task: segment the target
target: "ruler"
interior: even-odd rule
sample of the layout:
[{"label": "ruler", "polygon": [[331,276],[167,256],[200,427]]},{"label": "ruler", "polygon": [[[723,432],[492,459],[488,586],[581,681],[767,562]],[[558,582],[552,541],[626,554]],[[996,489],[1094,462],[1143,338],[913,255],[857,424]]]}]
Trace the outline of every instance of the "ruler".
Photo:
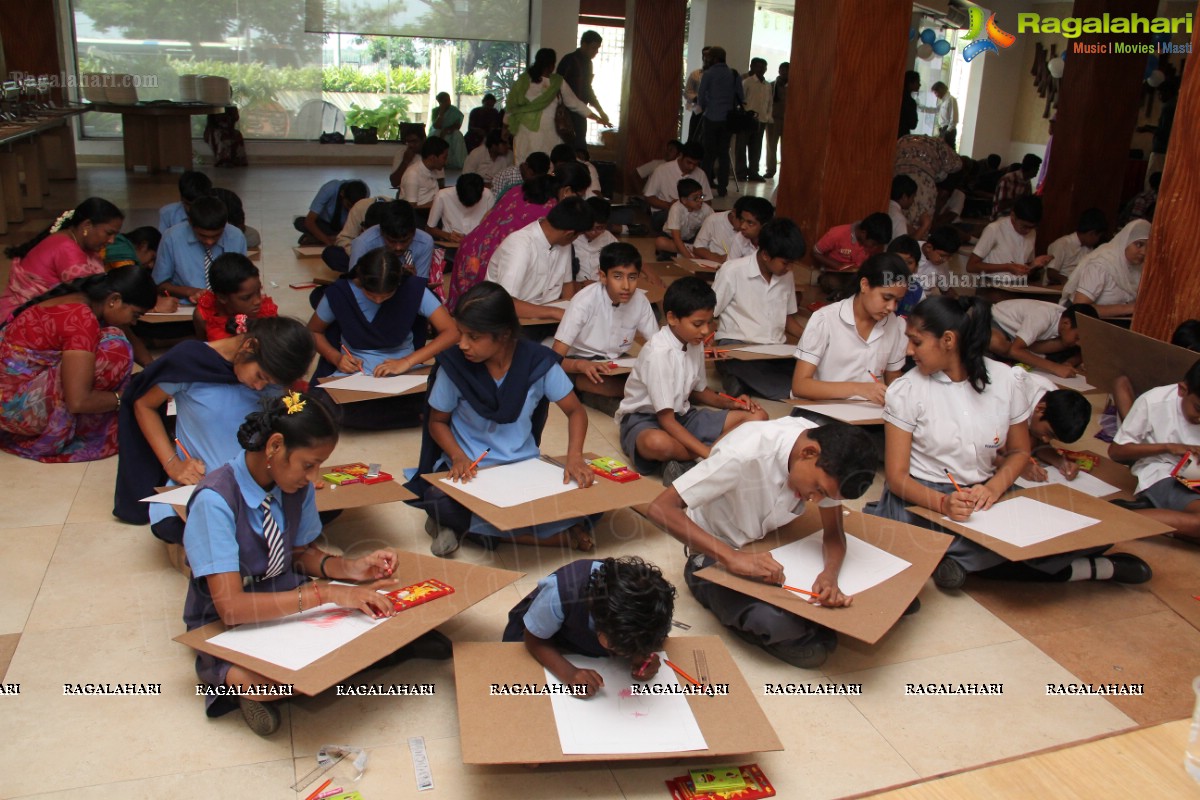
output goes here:
[{"label": "ruler", "polygon": [[323,765],[319,765],[295,782],[290,788],[297,792],[313,783],[324,775],[345,758],[345,754],[336,757],[336,758],[328,763]]},{"label": "ruler", "polygon": [[418,791],[432,790],[434,786],[431,769],[423,737],[409,737],[408,742],[414,767],[414,770]]},{"label": "ruler", "polygon": [[709,682],[709,677],[707,661],[705,651],[701,650],[694,650],[693,653],[696,671],[697,680],[702,684],[706,686]]}]

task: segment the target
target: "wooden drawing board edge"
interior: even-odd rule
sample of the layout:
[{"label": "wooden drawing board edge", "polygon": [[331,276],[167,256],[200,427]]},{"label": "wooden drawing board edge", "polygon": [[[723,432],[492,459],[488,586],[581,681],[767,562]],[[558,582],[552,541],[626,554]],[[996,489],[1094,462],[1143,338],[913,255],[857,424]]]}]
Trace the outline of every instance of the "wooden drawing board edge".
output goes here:
[{"label": "wooden drawing board edge", "polygon": [[[810,400],[799,398],[793,398],[788,400],[780,401],[795,407],[806,406],[815,406],[835,404],[856,404],[869,405],[861,401],[841,400]],[[880,405],[880,417],[866,420],[849,421],[845,423],[857,426],[863,426],[884,425],[884,420],[882,414],[884,408]]]},{"label": "wooden drawing board edge", "polygon": [[[397,394],[391,394],[379,392],[367,392],[351,390],[329,389],[324,389],[331,399],[340,405],[377,399],[400,397],[415,394],[425,393],[429,388],[428,381],[426,383]],[[334,376],[330,375],[318,380],[318,384],[324,388],[323,384],[340,379],[345,376]],[[409,375],[428,375],[429,368],[420,368],[404,374]]]},{"label": "wooden drawing board edge", "polygon": [[1048,486],[1017,490],[1006,495],[1003,500],[1024,496],[1095,519],[1099,522],[1079,530],[1025,547],[1018,547],[944,518],[938,512],[917,506],[909,506],[908,510],[987,548],[1012,561],[1021,561],[1137,539],[1169,532],[1171,528],[1133,511],[1121,508],[1101,498],[1096,498],[1066,486],[1057,484]]},{"label": "wooden drawing board edge", "polygon": [[1083,350],[1088,382],[1106,392],[1111,392],[1116,378],[1123,373],[1129,378],[1137,395],[1155,387],[1180,382],[1188,370],[1200,357],[1196,352],[1136,333],[1107,321],[1086,317],[1079,317],[1080,348]]},{"label": "wooden drawing board edge", "polygon": [[[911,565],[896,576],[856,596],[849,608],[831,609],[809,604],[806,599],[779,587],[771,586],[731,574],[723,566],[714,565],[698,571],[697,576],[755,598],[869,644],[874,644],[892,628],[924,586],[952,542],[952,538],[942,533],[850,510],[843,518],[845,532],[908,561]],[[742,549],[746,552],[765,552],[822,531],[819,509],[810,503],[806,513],[783,528]]]},{"label": "wooden drawing board edge", "polygon": [[209,643],[210,639],[226,630],[226,626],[218,621],[174,637],[175,641],[254,671],[280,683],[292,684],[296,693],[313,696],[360,671],[523,577],[523,573],[396,550],[397,560],[395,576],[398,580],[397,588],[433,578],[441,580],[454,588],[454,593],[406,610],[334,651],[298,670],[293,670]]},{"label": "wooden drawing board edge", "polygon": [[[315,497],[318,512],[350,509],[396,502],[407,502],[418,498],[397,480],[392,480],[368,485],[360,483],[341,486],[326,485],[326,488],[316,490]],[[186,521],[187,517],[186,505],[171,505],[182,520]],[[179,487],[158,487],[154,490],[161,493]]]},{"label": "wooden drawing board edge", "polygon": [[549,696],[491,696],[489,689],[492,683],[545,685],[545,672],[521,643],[471,642],[456,645],[454,667],[463,763],[484,765],[633,761],[726,757],[750,753],[783,750],[782,744],[758,703],[756,696],[719,636],[683,637],[667,638],[664,650],[684,670],[694,669],[694,650],[704,651],[711,682],[730,685],[728,696],[688,696],[689,703],[709,747],[698,751],[620,754],[563,754]]}]

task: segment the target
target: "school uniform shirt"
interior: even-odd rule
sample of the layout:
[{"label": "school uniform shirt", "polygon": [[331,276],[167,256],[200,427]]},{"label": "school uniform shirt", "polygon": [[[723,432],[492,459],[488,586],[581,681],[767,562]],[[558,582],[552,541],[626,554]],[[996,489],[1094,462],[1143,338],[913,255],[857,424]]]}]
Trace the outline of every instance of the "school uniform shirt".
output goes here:
[{"label": "school uniform shirt", "polygon": [[1043,341],[1059,338],[1059,322],[1065,309],[1056,303],[1030,299],[1005,300],[992,306],[993,321],[1012,339],[1019,338],[1028,345]]},{"label": "school uniform shirt", "polygon": [[[926,293],[930,293],[935,289],[942,293],[948,292],[951,287],[951,276],[948,260],[940,265],[933,264],[924,254],[922,249],[922,257],[917,267],[916,280]],[[920,241],[919,246],[923,247],[925,243]]]},{"label": "school uniform shirt", "polygon": [[693,241],[705,219],[713,214],[712,208],[708,205],[702,203],[699,209],[690,212],[681,202],[676,201],[671,206],[668,212],[667,220],[664,224],[664,233],[679,229],[681,238],[686,242]]},{"label": "school uniform shirt", "polygon": [[[561,367],[556,364],[540,379],[531,385],[521,413],[513,423],[502,424],[486,419],[479,415],[463,397],[458,387],[444,371],[438,374],[429,395],[429,403],[432,408],[450,414],[450,428],[457,442],[466,454],[473,459],[486,450],[490,450],[479,466],[484,467],[512,463],[538,457],[539,449],[532,433],[532,419],[535,408],[544,396],[555,404],[573,391],[573,384]],[[507,375],[496,381],[497,387],[502,385]]]},{"label": "school uniform shirt", "polygon": [[[246,416],[260,409],[263,397],[279,396],[281,390],[277,387],[268,387],[261,391],[256,391],[240,383],[224,384],[191,382],[179,383],[163,382],[156,386],[173,399],[176,407],[176,437],[189,454],[203,461],[210,472],[243,452],[237,438],[237,433]],[[150,503],[149,508],[150,522],[153,524],[176,515],[172,506],[161,503]],[[168,485],[176,485],[174,481],[168,481]]]},{"label": "school uniform shirt", "polygon": [[[184,541],[193,578],[240,571],[241,562],[236,536],[235,513],[216,491],[205,491],[197,494],[189,509],[187,531]],[[268,491],[262,488],[249,473],[244,450],[230,461],[241,497],[249,510],[247,517],[254,533],[263,537],[263,516],[259,508],[266,497],[271,497],[271,513],[282,531],[285,527],[281,490],[277,485]],[[305,546],[320,536],[322,528],[316,507],[314,486],[310,483],[305,492],[295,546]]]},{"label": "school uniform shirt", "polygon": [[[696,525],[734,548],[740,548],[785,525],[804,513],[805,503],[788,487],[789,457],[797,439],[806,430],[818,427],[817,423],[800,417],[787,417],[771,421],[745,423],[726,434],[713,446],[710,456],[677,479],[673,486],[687,505],[686,514]],[[840,501],[826,498],[819,505],[830,507],[840,505]]]},{"label": "school uniform shirt", "polygon": [[868,256],[866,249],[858,242],[854,234],[854,228],[857,223],[835,226],[825,233],[814,246],[814,250],[832,259],[840,264],[839,268],[829,271],[857,271]]},{"label": "school uniform shirt", "polygon": [[[1137,398],[1113,439],[1115,444],[1154,444],[1177,443],[1200,446],[1200,426],[1189,423],[1183,414],[1177,383],[1150,389]],[[1130,470],[1138,480],[1137,492],[1143,492],[1158,482],[1169,477],[1181,456],[1162,454],[1142,458],[1136,461]]]},{"label": "school uniform shirt", "polygon": [[[162,236],[152,276],[156,284],[170,282],[176,285],[203,289],[208,287],[204,265],[205,249],[198,240],[190,224],[186,222],[171,227]],[[234,226],[227,224],[220,238],[208,251],[212,261],[227,252],[245,254],[247,249],[244,234]]]},{"label": "school uniform shirt", "polygon": [[187,213],[183,206],[182,201],[177,201],[160,207],[158,229],[160,233],[164,233],[173,226],[188,220]]},{"label": "school uniform shirt", "polygon": [[394,198],[381,195],[362,199],[353,205],[347,215],[346,220],[341,230],[335,239],[335,245],[343,248],[349,253],[351,243],[363,232],[366,213],[377,202],[390,202]]},{"label": "school uniform shirt", "polygon": [[487,279],[501,284],[512,297],[532,304],[545,305],[561,299],[563,285],[571,280],[571,247],[564,245],[550,245],[541,226],[541,220],[536,220],[506,237],[493,254],[487,268]]},{"label": "school uniform shirt", "polygon": [[656,169],[666,161],[663,159],[654,159],[637,167],[637,173],[644,181],[649,178]]},{"label": "school uniform shirt", "polygon": [[685,177],[695,180],[699,183],[704,197],[712,197],[711,189],[706,173],[699,167],[684,176],[679,166],[678,158],[661,164],[651,175],[644,188],[643,195],[647,197],[655,197],[663,201],[673,202],[678,200],[677,182]]},{"label": "school uniform shirt", "polygon": [[589,186],[584,196],[587,197],[601,196],[601,187],[599,175],[595,166],[589,161],[587,162],[582,162],[589,172],[590,180]]},{"label": "school uniform shirt", "polygon": [[585,359],[600,358],[615,359],[628,352],[634,342],[635,334],[640,333],[647,342],[657,333],[658,327],[653,310],[643,290],[636,290],[628,303],[614,304],[604,286],[595,282],[579,291],[572,299],[560,322],[554,338],[569,346],[568,357]]},{"label": "school uniform shirt", "polygon": [[425,166],[423,160],[418,157],[408,167],[402,177],[399,192],[399,197],[416,206],[426,206],[432,203],[440,189],[438,182],[439,178],[444,178],[444,170],[431,170]]},{"label": "school uniform shirt", "polygon": [[347,182],[339,179],[334,179],[327,182],[320,187],[309,207],[309,212],[315,213],[317,217],[331,224],[337,224],[341,218],[341,213],[338,196],[343,184]]},{"label": "school uniform shirt", "polygon": [[[345,345],[352,355],[363,362],[363,370],[369,374],[374,372],[375,368],[387,360],[403,358],[414,353],[412,330],[408,330],[394,348],[376,350],[355,348]],[[381,306],[369,298],[357,284],[350,282],[350,289],[359,308],[368,322],[374,321]],[[418,314],[428,320],[442,305],[429,289],[424,289]],[[328,325],[336,322],[336,316],[327,298],[323,296],[316,310],[316,315]],[[335,372],[334,375],[344,375],[348,373]]]},{"label": "school uniform shirt", "polygon": [[[1028,264],[1033,260],[1035,251],[1036,231],[1032,231],[1026,235],[1020,235],[1012,225],[1011,217],[1004,217],[988,224],[985,228],[973,252],[987,264],[1003,264],[1007,263]],[[986,273],[989,280],[1000,283],[1018,281],[1018,276],[1010,272]]]},{"label": "school uniform shirt", "polygon": [[691,408],[689,400],[691,392],[703,390],[707,386],[702,345],[685,345],[665,324],[641,349],[634,367],[627,380],[624,395],[615,416],[618,428],[626,415],[639,412],[655,414],[660,410],[672,409],[679,414],[684,414]]},{"label": "school uniform shirt", "polygon": [[428,220],[428,226],[465,235],[477,228],[484,216],[494,206],[494,197],[490,189],[485,188],[479,201],[471,207],[464,206],[459,198],[455,187],[449,187],[439,191],[434,199]]},{"label": "school uniform shirt", "polygon": [[511,151],[498,158],[493,159],[486,144],[481,144],[471,151],[467,156],[462,169],[462,174],[473,173],[478,174],[484,179],[485,183],[491,183],[493,176],[499,171],[512,165],[512,156]]},{"label": "school uniform shirt", "polygon": [[736,237],[740,237],[745,241],[729,218],[730,212],[722,212],[708,215],[703,222],[697,234],[693,243],[695,247],[700,247],[720,255],[729,256]]},{"label": "school uniform shirt", "polygon": [[[429,280],[434,244],[432,237],[424,231],[416,230],[413,240],[405,254],[401,256],[404,261],[411,264],[416,275]],[[349,252],[349,269],[352,269],[365,254],[375,249],[385,247],[385,242],[378,224],[367,229],[359,236],[352,241]]]},{"label": "school uniform shirt", "polygon": [[[566,614],[560,594],[557,571],[539,580],[537,586],[537,593],[522,618],[525,629],[538,638],[549,640],[554,638],[562,628],[566,619]],[[600,561],[592,561],[588,574],[594,574],[604,563]],[[589,613],[588,618],[588,628],[594,631],[594,622]]]},{"label": "school uniform shirt", "polygon": [[739,232],[734,237],[727,256],[727,261],[755,254],[758,252],[758,246],[749,240]]},{"label": "school uniform shirt", "polygon": [[717,272],[713,286],[717,299],[713,315],[719,317],[719,338],[758,344],[778,344],[786,342],[785,329],[787,317],[798,311],[794,279],[791,273],[764,278],[755,254],[726,262]]},{"label": "school uniform shirt", "polygon": [[813,314],[801,337],[795,352],[795,359],[816,365],[815,379],[830,382],[865,382],[871,379],[870,372],[881,378],[884,372],[901,370],[904,365],[907,347],[905,322],[894,314],[890,314],[874,325],[865,341],[859,334],[855,323],[853,306],[854,296],[824,307]]},{"label": "school uniform shirt", "polygon": [[1082,245],[1079,239],[1078,233],[1070,233],[1054,241],[1049,247],[1047,253],[1055,259],[1049,266],[1065,277],[1069,277],[1085,256],[1092,252],[1093,248]]},{"label": "school uniform shirt", "polygon": [[953,383],[943,371],[927,376],[914,368],[888,386],[884,411],[884,421],[912,434],[909,472],[912,477],[930,482],[947,483],[947,469],[962,486],[984,483],[995,474],[995,455],[1005,443],[1010,426],[1027,420],[1032,408],[1009,366],[990,359],[984,359],[990,380],[982,393],[976,391],[968,380]]},{"label": "school uniform shirt", "polygon": [[604,246],[618,242],[617,238],[610,232],[606,230],[593,240],[589,240],[585,234],[578,235],[573,244],[573,251],[579,267],[576,279],[580,281],[594,281],[598,279],[600,252]]},{"label": "school uniform shirt", "polygon": [[908,224],[903,210],[897,201],[890,199],[887,213],[892,223],[892,241],[900,236],[908,234]]},{"label": "school uniform shirt", "polygon": [[1011,369],[1013,375],[1017,382],[1018,387],[1029,406],[1031,411],[1047,392],[1055,391],[1060,388],[1047,377],[1031,372],[1020,365],[1014,365]]}]

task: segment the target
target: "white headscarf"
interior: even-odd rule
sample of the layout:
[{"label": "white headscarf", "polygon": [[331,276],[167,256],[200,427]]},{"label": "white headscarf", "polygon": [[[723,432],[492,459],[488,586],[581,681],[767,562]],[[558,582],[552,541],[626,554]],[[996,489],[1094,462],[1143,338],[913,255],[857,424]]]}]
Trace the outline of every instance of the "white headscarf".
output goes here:
[{"label": "white headscarf", "polygon": [[1125,252],[1127,246],[1136,241],[1148,239],[1151,231],[1151,223],[1143,219],[1135,219],[1118,232],[1111,241],[1086,256],[1072,273],[1065,285],[1060,304],[1068,305],[1072,302],[1081,282],[1096,286],[1098,272],[1105,289],[1125,296],[1121,299],[1100,303],[1100,297],[1093,297],[1093,302],[1105,305],[1133,302],[1137,294],[1142,274],[1142,265],[1133,265],[1126,259]]}]

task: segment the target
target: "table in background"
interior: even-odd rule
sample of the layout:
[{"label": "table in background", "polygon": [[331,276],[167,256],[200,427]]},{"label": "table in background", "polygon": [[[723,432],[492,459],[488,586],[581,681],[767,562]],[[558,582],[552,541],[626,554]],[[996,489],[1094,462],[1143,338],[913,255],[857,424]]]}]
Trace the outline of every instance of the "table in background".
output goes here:
[{"label": "table in background", "polygon": [[0,234],[7,233],[9,223],[24,222],[24,208],[39,209],[43,207],[43,197],[49,193],[47,182],[51,180],[73,180],[76,176],[76,163],[73,133],[69,125],[70,117],[83,112],[79,107],[41,111],[35,119],[12,123],[0,123]]},{"label": "table in background", "polygon": [[146,166],[151,174],[176,167],[187,170],[192,168],[192,144],[191,117],[197,115],[222,114],[227,107],[193,103],[155,103],[124,105],[105,103],[91,103],[84,106],[85,111],[121,114],[126,171],[133,171],[136,166]]}]

